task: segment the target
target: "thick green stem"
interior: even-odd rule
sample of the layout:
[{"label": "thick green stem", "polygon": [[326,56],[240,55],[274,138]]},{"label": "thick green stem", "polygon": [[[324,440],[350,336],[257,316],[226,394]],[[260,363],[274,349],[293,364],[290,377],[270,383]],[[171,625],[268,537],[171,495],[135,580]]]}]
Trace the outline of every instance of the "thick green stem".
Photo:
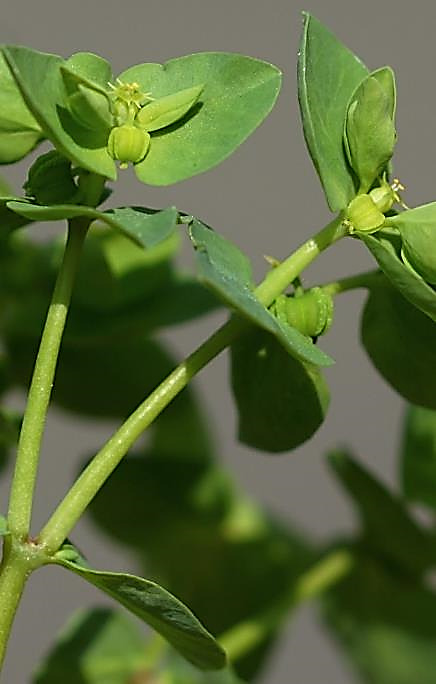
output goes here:
[{"label": "thick green stem", "polygon": [[28,536],[31,522],[32,506],[44,426],[55,373],[60,345],[64,329],[75,276],[83,243],[89,222],[82,219],[73,219],[69,224],[66,246],[41,340],[30,387],[19,441],[14,475],[11,488],[8,519],[10,532],[18,539],[24,539]]},{"label": "thick green stem", "polygon": [[[83,472],[67,494],[41,532],[39,539],[49,553],[54,553],[68,535],[104,483],[136,440],[153,421],[200,370],[236,339],[247,324],[242,318],[232,318],[217,331],[171,373],[136,410],[101,449]],[[255,293],[264,305],[269,306],[276,298],[322,251],[347,234],[347,230],[339,217],[329,224],[313,238],[308,241],[287,259],[273,269],[256,289]]]},{"label": "thick green stem", "polygon": [[11,630],[12,625],[23,591],[29,572],[28,567],[15,558],[11,552],[11,539],[4,540],[3,560],[0,569],[0,672],[2,667]]}]

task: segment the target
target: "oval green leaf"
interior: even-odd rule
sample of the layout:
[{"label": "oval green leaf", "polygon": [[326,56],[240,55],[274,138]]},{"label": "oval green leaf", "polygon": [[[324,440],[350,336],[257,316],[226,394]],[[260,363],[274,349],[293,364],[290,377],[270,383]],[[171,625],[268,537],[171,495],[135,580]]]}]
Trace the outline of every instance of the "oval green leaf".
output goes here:
[{"label": "oval green leaf", "polygon": [[190,236],[197,253],[197,262],[200,280],[213,289],[226,303],[229,307],[246,318],[251,322],[273,334],[283,346],[288,353],[299,359],[316,365],[327,366],[333,363],[332,359],[320,349],[314,345],[311,339],[300,333],[297,329],[283,323],[274,317],[269,310],[265,308],[255,295],[250,262],[244,253],[229,241],[196,219],[193,219],[190,228]]},{"label": "oval green leaf", "polygon": [[301,115],[306,143],[311,157],[322,184],[330,210],[335,211],[344,209],[356,193],[352,172],[348,164],[343,143],[343,134],[348,104],[355,89],[368,73],[367,69],[355,55],[331,34],[329,30],[310,14],[304,12],[304,24],[298,63],[298,89]]},{"label": "oval green leaf", "polygon": [[363,312],[361,327],[362,343],[375,367],[387,382],[408,401],[430,408],[436,408],[436,378],[432,371],[436,366],[436,323],[411,304],[399,293],[388,285],[374,288],[370,293]]},{"label": "oval green leaf", "polygon": [[55,556],[53,562],[73,572],[108,595],[150,626],[162,636],[188,660],[201,669],[206,670],[220,669],[226,665],[226,654],[215,639],[203,626],[191,611],[178,599],[169,592],[154,582],[125,573],[103,572],[83,567],[76,562],[66,560]]},{"label": "oval green leaf", "polygon": [[436,321],[436,291],[428,285],[422,277],[403,262],[401,258],[401,240],[399,235],[390,234],[381,231],[375,235],[359,235],[373,255],[381,268],[395,288],[413,305],[429,316],[432,320]]},{"label": "oval green leaf", "polygon": [[67,220],[77,217],[85,216],[93,220],[98,220],[115,229],[120,231],[140,246],[147,248],[154,247],[174,233],[177,227],[178,213],[174,206],[160,211],[139,207],[127,207],[107,210],[103,212],[88,206],[72,205],[59,205],[43,206],[24,201],[11,201],[6,204],[8,208],[21,216],[33,221],[48,221]]},{"label": "oval green leaf", "polygon": [[44,136],[48,138],[60,152],[79,166],[112,180],[116,179],[115,163],[106,150],[107,134],[103,129],[101,136],[79,125],[68,110],[67,91],[61,71],[64,60],[58,56],[39,52],[28,48],[16,46],[3,47],[3,54],[28,108],[42,129]]},{"label": "oval green leaf", "polygon": [[241,441],[258,449],[273,452],[280,452],[294,449],[312,436],[321,425],[325,417],[329,402],[329,393],[327,385],[323,377],[316,368],[303,363],[289,355],[272,335],[257,328],[244,334],[232,346],[232,387],[238,411],[239,421],[238,437]]},{"label": "oval green leaf", "polygon": [[401,466],[402,486],[405,497],[410,501],[420,504],[424,504],[436,510],[436,412],[430,409],[414,406],[408,409],[405,419],[401,454]]},{"label": "oval green leaf", "polygon": [[185,89],[177,93],[155,100],[140,110],[137,115],[135,121],[143,128],[149,132],[155,131],[174,123],[186,114],[197,101],[203,90],[204,86],[200,85]]},{"label": "oval green leaf", "polygon": [[204,88],[196,105],[190,108],[185,117],[179,120],[172,126],[152,135],[149,152],[143,161],[135,165],[135,171],[140,181],[153,185],[168,185],[196,175],[215,166],[230,155],[258,126],[272,109],[279,92],[281,81],[280,71],[274,66],[259,60],[232,53],[207,52],[190,55],[171,60],[163,65],[157,64],[143,64],[132,67],[118,76],[122,82],[137,82],[143,91],[148,92],[159,102],[160,98],[171,96],[187,88],[204,84]]}]

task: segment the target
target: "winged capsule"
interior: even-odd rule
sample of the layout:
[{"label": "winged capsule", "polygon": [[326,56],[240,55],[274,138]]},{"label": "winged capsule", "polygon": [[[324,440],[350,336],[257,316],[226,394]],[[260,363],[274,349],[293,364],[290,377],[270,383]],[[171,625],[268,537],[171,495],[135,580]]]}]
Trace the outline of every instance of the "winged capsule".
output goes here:
[{"label": "winged capsule", "polygon": [[135,119],[135,123],[145,130],[149,132],[155,131],[170,125],[176,122],[184,116],[194,105],[198,100],[204,88],[204,84],[185,89],[170,95],[157,99],[142,107],[137,114]]},{"label": "winged capsule", "polygon": [[373,198],[367,194],[359,194],[350,203],[347,208],[346,215],[346,220],[350,226],[350,233],[359,232],[369,234],[376,232],[382,227],[385,222],[385,217],[376,204]]},{"label": "winged capsule", "polygon": [[293,296],[281,295],[277,298],[272,308],[273,313],[280,321],[297,329],[303,334],[312,337],[317,337],[327,332],[331,325],[333,320],[333,298],[320,287],[314,287],[302,294],[298,294]]},{"label": "winged capsule", "polygon": [[390,67],[384,67],[368,75],[357,88],[351,98],[347,111],[344,133],[344,143],[350,165],[356,174],[360,184],[359,193],[367,193],[376,179],[386,170],[393,153],[396,140],[396,133],[394,120],[395,112],[395,99],[396,95],[394,75]]},{"label": "winged capsule", "polygon": [[134,164],[143,160],[147,153],[150,145],[150,137],[149,133],[133,125],[126,124],[116,127],[111,130],[108,140],[107,149],[109,154],[113,159],[121,162],[120,167],[127,168],[129,162]]}]

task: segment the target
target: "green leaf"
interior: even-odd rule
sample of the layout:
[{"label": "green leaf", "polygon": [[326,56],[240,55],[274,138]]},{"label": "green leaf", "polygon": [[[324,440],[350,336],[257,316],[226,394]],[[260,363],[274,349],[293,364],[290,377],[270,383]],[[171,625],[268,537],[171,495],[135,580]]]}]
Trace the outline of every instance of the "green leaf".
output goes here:
[{"label": "green leaf", "polygon": [[436,508],[436,411],[415,406],[411,406],[408,410],[405,420],[401,453],[401,471],[402,487],[405,497],[410,501],[427,505],[434,509]]},{"label": "green leaf", "polygon": [[149,671],[147,654],[144,645],[144,638],[135,625],[125,614],[105,608],[95,608],[88,611],[82,611],[71,618],[50,651],[41,664],[32,680],[34,684],[57,684],[61,681],[65,684],[125,684],[136,674]]},{"label": "green leaf", "polygon": [[153,247],[170,236],[176,230],[178,215],[176,208],[172,207],[159,211],[140,207],[127,207],[107,210],[103,212],[87,206],[63,205],[42,206],[23,201],[7,201],[7,207],[21,216],[33,221],[54,221],[74,218],[82,216],[101,221],[113,228],[120,231],[141,247]]},{"label": "green leaf", "polygon": [[323,422],[329,403],[329,393],[327,385],[323,377],[316,368],[303,363],[290,356],[273,336],[264,331],[258,329],[247,332],[232,346],[232,387],[238,411],[239,421],[238,435],[240,440],[250,446],[267,451],[278,452],[294,449],[312,436]]},{"label": "green leaf", "polygon": [[399,236],[382,230],[376,235],[360,235],[360,237],[374,256],[380,267],[395,288],[412,304],[436,322],[436,292],[421,276],[403,262],[401,258],[401,240]]},{"label": "green leaf", "polygon": [[218,643],[188,608],[172,594],[154,582],[129,574],[98,571],[83,567],[77,563],[55,556],[53,562],[73,572],[108,595],[149,625],[162,636],[188,660],[198,667],[205,670],[223,668],[226,662],[226,655]]},{"label": "green leaf", "polygon": [[0,197],[0,241],[9,235],[10,232],[28,224],[32,220],[19,215],[18,215],[7,206],[10,201],[14,201],[19,198],[9,196],[4,197]]},{"label": "green leaf", "polygon": [[436,636],[436,597],[434,593],[409,577],[366,555],[358,554],[356,558],[355,569],[329,592],[324,602],[324,616],[328,626],[338,640],[362,681],[371,684],[436,684],[436,653],[434,647]]},{"label": "green leaf", "polygon": [[348,154],[349,162],[360,182],[359,192],[366,193],[377,178],[381,177],[386,168],[392,156],[396,140],[396,134],[393,116],[395,109],[395,83],[393,71],[388,67],[384,67],[366,77],[359,85],[353,94],[348,107],[344,132],[346,149]]},{"label": "green leaf", "polygon": [[204,86],[200,85],[185,89],[177,93],[153,101],[139,111],[135,120],[145,131],[152,132],[158,130],[176,122],[186,114],[195,105],[203,90]]},{"label": "green leaf", "polygon": [[361,325],[361,337],[363,345],[375,367],[388,383],[407,400],[413,403],[431,408],[436,408],[436,379],[429,370],[436,365],[436,323],[411,304],[396,290],[387,285],[372,288],[364,308]]},{"label": "green leaf", "polygon": [[103,58],[90,52],[78,52],[70,56],[64,63],[62,70],[75,80],[76,84],[84,84],[89,85],[95,88],[99,88],[105,92],[107,91],[107,86],[112,77],[112,72],[111,65]]},{"label": "green leaf", "polygon": [[161,674],[164,678],[163,682],[166,684],[244,684],[244,680],[239,679],[230,667],[220,670],[219,672],[205,673],[193,668],[190,664],[183,660],[175,653],[170,653],[162,668],[157,668],[156,675]]},{"label": "green leaf", "polygon": [[90,131],[78,124],[69,111],[65,85],[60,67],[66,63],[58,56],[39,52],[28,48],[16,46],[3,47],[3,54],[27,106],[40,126],[44,134],[58,150],[80,167],[113,180],[116,180],[116,171],[114,162],[109,155],[106,148],[107,138],[107,131],[102,129],[101,135],[96,135],[96,131]]},{"label": "green leaf", "polygon": [[197,262],[200,280],[210,287],[223,299],[230,308],[241,314],[251,322],[273,334],[288,352],[297,358],[316,365],[325,366],[333,364],[332,359],[314,345],[311,339],[300,333],[297,329],[283,323],[273,316],[271,312],[262,305],[255,295],[250,263],[247,257],[236,246],[196,219],[193,219],[190,229],[190,236],[197,253]]},{"label": "green leaf", "polygon": [[0,79],[2,86],[0,93],[0,163],[11,163],[19,160],[27,154],[41,141],[43,136],[39,125],[27,107],[4,58],[0,52]]},{"label": "green leaf", "polygon": [[348,493],[357,509],[361,518],[363,529],[363,544],[374,553],[412,574],[419,574],[436,563],[436,553],[435,536],[419,526],[410,516],[402,500],[393,494],[365,468],[344,451],[336,451],[329,454],[329,463],[335,475]]},{"label": "green leaf", "polygon": [[434,248],[436,237],[436,202],[402,212],[396,216],[388,218],[387,224],[398,229],[400,233],[402,241],[402,245],[406,259],[424,280],[432,285],[436,284],[436,259],[434,253]]},{"label": "green leaf", "polygon": [[326,27],[308,13],[304,13],[304,25],[298,61],[298,90],[304,133],[309,152],[321,181],[330,209],[334,211],[344,209],[356,193],[352,172],[348,165],[343,144],[343,134],[348,104],[355,89],[369,72],[359,59],[331,34]]},{"label": "green leaf", "polygon": [[[271,64],[237,54],[210,52],[190,55],[171,60],[163,65],[157,64],[143,64],[132,67],[118,76],[122,82],[137,82],[144,92],[150,92],[156,100],[178,93],[182,90],[205,84],[198,103],[188,111],[186,117],[178,121],[172,126],[152,135],[150,149],[144,160],[135,166],[136,175],[142,182],[154,185],[168,185],[196,175],[216,165],[229,156],[258,126],[272,109],[280,89],[281,77],[280,71]],[[153,105],[144,108],[144,117],[148,107]]]}]

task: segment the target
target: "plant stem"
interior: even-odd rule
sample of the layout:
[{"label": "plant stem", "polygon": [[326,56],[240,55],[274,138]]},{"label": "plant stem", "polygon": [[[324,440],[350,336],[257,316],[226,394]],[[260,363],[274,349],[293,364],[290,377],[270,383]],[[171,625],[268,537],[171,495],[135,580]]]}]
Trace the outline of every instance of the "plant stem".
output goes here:
[{"label": "plant stem", "polygon": [[229,660],[233,662],[239,659],[261,644],[264,639],[268,637],[272,630],[276,630],[281,622],[288,614],[290,609],[295,607],[302,602],[318,596],[342,579],[349,573],[353,565],[353,559],[350,553],[344,550],[335,551],[323,558],[300,577],[292,586],[287,596],[282,596],[277,604],[262,613],[231,628],[218,639],[221,645],[227,653]]},{"label": "plant stem", "polygon": [[[246,327],[248,322],[239,317],[233,317],[208,339],[170,374],[135,411],[115,433],[97,454],[81,474],[42,530],[39,539],[49,554],[56,552],[104,483],[136,440],[153,421],[200,370],[235,340]],[[321,252],[347,234],[347,230],[340,217],[330,223],[313,238],[307,241],[289,257],[273,269],[256,289],[255,294],[265,306],[269,306],[276,298]]]},{"label": "plant stem", "polygon": [[24,540],[29,534],[31,519],[33,498],[36,481],[42,437],[56,368],[59,350],[82,246],[89,224],[88,220],[74,219],[69,222],[67,238],[63,260],[58,275],[41,340],[28,395],[27,404],[19,440],[14,474],[11,489],[8,518],[9,528],[15,538]]},{"label": "plant stem", "polygon": [[0,671],[1,671],[4,659],[12,625],[23,591],[29,572],[29,568],[24,564],[16,560],[11,553],[11,541],[8,537],[4,541],[3,559],[0,569]]},{"label": "plant stem", "polygon": [[327,294],[334,296],[341,293],[360,288],[370,289],[381,282],[385,277],[383,273],[379,270],[370,270],[372,271],[363,272],[356,275],[343,278],[320,286]]}]

